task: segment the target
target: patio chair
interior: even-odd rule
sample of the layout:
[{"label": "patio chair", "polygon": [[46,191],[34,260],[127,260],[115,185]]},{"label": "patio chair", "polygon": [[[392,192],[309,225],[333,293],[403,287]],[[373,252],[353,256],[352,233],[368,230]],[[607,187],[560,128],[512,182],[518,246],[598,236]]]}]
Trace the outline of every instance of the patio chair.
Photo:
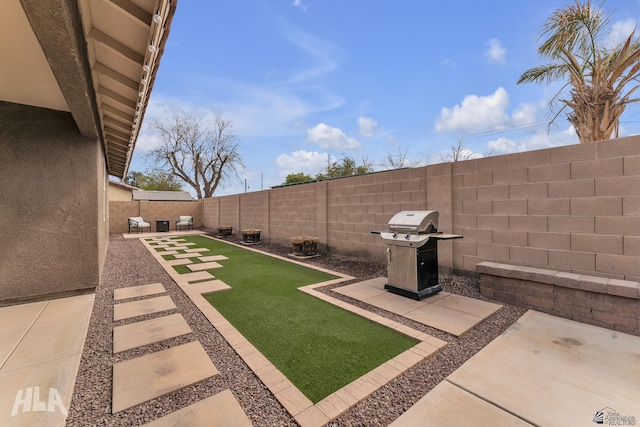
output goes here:
[{"label": "patio chair", "polygon": [[138,233],[144,230],[144,228],[149,228],[149,231],[151,231],[151,226],[150,222],[146,221],[141,217],[130,217],[129,216],[128,221],[129,232],[130,234],[132,229],[136,229]]},{"label": "patio chair", "polygon": [[181,228],[182,227],[186,227],[188,231],[189,230],[193,230],[193,217],[191,216],[179,216],[176,220],[176,230],[180,230]]}]

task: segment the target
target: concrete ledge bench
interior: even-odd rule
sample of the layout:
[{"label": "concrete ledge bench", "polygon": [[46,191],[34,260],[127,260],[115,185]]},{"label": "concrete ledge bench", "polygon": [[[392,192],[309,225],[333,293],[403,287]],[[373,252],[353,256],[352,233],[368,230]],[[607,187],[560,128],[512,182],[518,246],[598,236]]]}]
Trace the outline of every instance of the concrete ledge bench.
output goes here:
[{"label": "concrete ledge bench", "polygon": [[610,329],[640,336],[640,282],[607,278],[557,271],[547,269],[488,262],[482,262],[476,265],[476,270],[480,275],[482,294],[511,304]]}]

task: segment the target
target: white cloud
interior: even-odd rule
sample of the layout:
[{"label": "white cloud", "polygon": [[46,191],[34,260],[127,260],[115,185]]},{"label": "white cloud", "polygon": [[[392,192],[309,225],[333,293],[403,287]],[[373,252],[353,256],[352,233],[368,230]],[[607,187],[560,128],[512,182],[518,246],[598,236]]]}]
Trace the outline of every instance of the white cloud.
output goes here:
[{"label": "white cloud", "polygon": [[541,132],[519,140],[514,140],[503,137],[490,141],[488,144],[489,151],[494,155],[504,154],[542,149],[574,144],[579,142],[574,128],[571,126],[563,131],[554,133]]},{"label": "white cloud", "polygon": [[328,153],[310,152],[303,150],[295,151],[290,155],[286,154],[280,154],[276,159],[276,164],[283,172],[285,174],[302,172],[307,173],[314,174],[327,165],[328,159]]},{"label": "white cloud", "polygon": [[515,125],[522,125],[533,124],[536,120],[537,108],[535,104],[527,103],[522,103],[512,114],[512,120]]},{"label": "white cloud", "polygon": [[319,145],[321,148],[328,149],[357,149],[361,147],[360,143],[354,138],[349,138],[342,130],[327,125],[323,123],[321,123],[312,128],[307,130],[308,140]]},{"label": "white cloud", "polygon": [[359,134],[364,137],[372,137],[377,129],[377,122],[370,118],[362,116],[358,117],[359,129]]},{"label": "white cloud", "polygon": [[437,132],[452,131],[461,131],[470,133],[498,129],[502,128],[509,119],[508,115],[505,110],[509,103],[509,96],[504,88],[500,87],[491,95],[483,96],[471,95],[467,95],[460,104],[455,106],[451,109],[444,107],[441,111],[440,116],[436,122],[435,128]]},{"label": "white cloud", "polygon": [[506,49],[502,46],[502,42],[499,39],[493,38],[488,41],[489,49],[484,53],[490,61],[495,63],[504,64],[506,61]]},{"label": "white cloud", "polygon": [[292,4],[293,6],[302,10],[302,11],[306,11],[309,5],[303,4],[301,0],[294,0]]},{"label": "white cloud", "polygon": [[637,25],[635,19],[629,17],[629,19],[616,22],[612,24],[611,31],[607,40],[606,45],[611,48],[616,46],[621,43],[625,41],[631,33],[631,32],[635,30]]}]

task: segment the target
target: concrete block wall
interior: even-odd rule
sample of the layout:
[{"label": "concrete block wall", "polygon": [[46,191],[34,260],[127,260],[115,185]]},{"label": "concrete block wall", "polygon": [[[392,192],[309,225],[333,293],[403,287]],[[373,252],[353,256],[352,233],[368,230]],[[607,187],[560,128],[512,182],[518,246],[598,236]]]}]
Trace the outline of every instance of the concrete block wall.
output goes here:
[{"label": "concrete block wall", "polygon": [[151,230],[155,232],[155,220],[162,219],[169,219],[171,230],[175,229],[175,221],[179,216],[184,215],[192,216],[194,221],[194,228],[198,228],[203,226],[203,202],[199,200],[187,202],[151,201],[109,201],[109,211],[110,233],[124,233],[128,232],[128,217],[135,216],[141,216],[145,219],[151,221]]},{"label": "concrete block wall", "polygon": [[213,198],[204,201],[205,227],[228,225],[261,228],[264,237],[288,245],[292,236],[304,234],[318,236],[320,248],[384,261],[384,243],[370,231],[386,229],[388,220],[400,210],[439,210],[439,231],[462,234],[464,239],[438,242],[439,263],[443,267],[474,273],[479,262],[488,261],[545,268],[566,272],[637,281],[640,277],[640,264],[636,261],[640,253],[640,136],[428,166],[271,189],[259,192]]},{"label": "concrete block wall", "polygon": [[270,221],[268,232],[265,236],[277,242],[284,244],[291,244],[291,237],[301,235],[318,237],[317,218],[317,189],[324,183],[312,183],[302,185],[272,189],[269,199],[269,213]]},{"label": "concrete block wall", "polygon": [[371,231],[387,230],[387,223],[394,214],[402,210],[427,210],[427,167],[377,173],[343,179],[332,180],[325,183],[327,187],[327,244],[333,251],[383,260],[385,246],[379,236],[371,234]]},{"label": "concrete block wall", "polygon": [[263,207],[264,191],[259,192],[245,193],[240,199],[240,218],[239,229],[258,229],[263,230],[264,211]]},{"label": "concrete block wall", "polygon": [[640,265],[637,261],[640,238],[640,164],[640,137],[631,137],[612,140],[452,163],[454,232],[465,235],[464,239],[453,242],[453,267],[474,272],[477,263],[490,260],[512,264],[551,268],[561,271],[632,280],[640,279]]},{"label": "concrete block wall", "polygon": [[501,300],[517,306],[533,309],[566,318],[622,332],[640,335],[640,284],[636,281],[613,279],[535,268],[489,262],[478,263],[477,270],[481,276],[481,291],[483,295]]}]

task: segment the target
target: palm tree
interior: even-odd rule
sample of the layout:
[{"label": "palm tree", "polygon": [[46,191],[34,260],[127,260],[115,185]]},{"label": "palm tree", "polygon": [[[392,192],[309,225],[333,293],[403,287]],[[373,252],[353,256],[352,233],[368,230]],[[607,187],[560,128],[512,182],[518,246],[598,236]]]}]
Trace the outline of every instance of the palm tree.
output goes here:
[{"label": "palm tree", "polygon": [[[609,17],[599,6],[592,6],[591,0],[581,1],[575,0],[575,4],[567,5],[555,11],[545,22],[539,38],[545,39],[538,49],[539,54],[550,59],[552,63],[528,69],[519,79],[518,83],[566,81],[550,102],[553,107],[557,99],[563,105],[550,122],[552,122],[567,108],[572,109],[567,114],[567,119],[574,127],[582,143],[618,137],[620,118],[627,105],[640,100],[631,96],[639,88],[638,79],[640,72],[640,42],[635,36],[635,29],[625,41],[613,47],[606,47]],[[570,88],[567,99],[561,99],[566,88]]]}]

